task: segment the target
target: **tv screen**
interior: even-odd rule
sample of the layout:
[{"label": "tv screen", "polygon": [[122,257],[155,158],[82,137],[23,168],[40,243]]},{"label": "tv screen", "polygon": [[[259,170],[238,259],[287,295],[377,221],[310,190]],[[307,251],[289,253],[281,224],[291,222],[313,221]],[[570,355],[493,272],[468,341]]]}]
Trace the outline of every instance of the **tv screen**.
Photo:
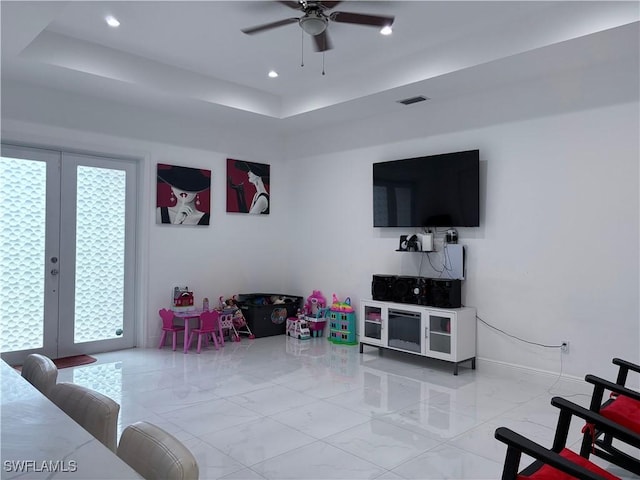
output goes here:
[{"label": "tv screen", "polygon": [[479,227],[479,150],[465,151],[377,163],[373,163],[373,207],[374,227]]}]

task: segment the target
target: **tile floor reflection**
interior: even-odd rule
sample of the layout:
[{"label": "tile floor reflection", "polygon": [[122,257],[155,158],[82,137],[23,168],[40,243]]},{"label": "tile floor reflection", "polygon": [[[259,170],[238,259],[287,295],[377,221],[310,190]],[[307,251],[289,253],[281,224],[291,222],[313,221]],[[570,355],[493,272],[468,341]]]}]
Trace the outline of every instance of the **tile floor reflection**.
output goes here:
[{"label": "tile floor reflection", "polygon": [[[217,351],[210,347],[201,353],[151,349],[135,349],[95,355],[98,363],[60,370],[58,381],[73,381],[104,393],[120,403],[119,436],[125,426],[139,420],[148,420],[171,432],[196,455],[202,479],[499,479],[506,447],[492,437],[497,426],[507,426],[549,447],[555,430],[556,410],[549,404],[552,395],[570,396],[572,401],[586,406],[590,389],[583,382],[479,363],[477,370],[461,367],[458,376],[453,376],[450,364],[386,350],[381,356],[376,349],[368,348],[361,355],[357,347],[332,345],[325,337],[302,340],[279,336],[229,343]],[[580,440],[580,425],[574,424],[571,431],[572,444]],[[627,478],[639,478],[609,466],[612,471]]]}]

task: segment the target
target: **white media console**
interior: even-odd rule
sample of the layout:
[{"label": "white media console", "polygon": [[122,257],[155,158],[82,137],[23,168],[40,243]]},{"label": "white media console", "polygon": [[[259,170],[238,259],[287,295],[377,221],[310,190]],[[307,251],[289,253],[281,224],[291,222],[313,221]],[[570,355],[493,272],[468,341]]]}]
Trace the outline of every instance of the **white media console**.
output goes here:
[{"label": "white media console", "polygon": [[468,307],[449,309],[373,300],[362,300],[360,304],[359,336],[360,353],[363,353],[364,344],[381,349],[390,349],[447,361],[454,364],[454,375],[458,375],[458,365],[463,362],[471,361],[471,369],[475,369],[476,345],[476,316],[474,308]]}]

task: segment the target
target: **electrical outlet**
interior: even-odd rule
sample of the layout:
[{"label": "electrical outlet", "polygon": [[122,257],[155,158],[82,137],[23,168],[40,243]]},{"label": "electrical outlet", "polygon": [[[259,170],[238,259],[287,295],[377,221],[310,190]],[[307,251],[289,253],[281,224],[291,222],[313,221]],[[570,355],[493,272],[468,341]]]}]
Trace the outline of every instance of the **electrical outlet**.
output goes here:
[{"label": "electrical outlet", "polygon": [[561,351],[566,354],[570,353],[569,352],[569,341],[562,341],[561,344]]}]

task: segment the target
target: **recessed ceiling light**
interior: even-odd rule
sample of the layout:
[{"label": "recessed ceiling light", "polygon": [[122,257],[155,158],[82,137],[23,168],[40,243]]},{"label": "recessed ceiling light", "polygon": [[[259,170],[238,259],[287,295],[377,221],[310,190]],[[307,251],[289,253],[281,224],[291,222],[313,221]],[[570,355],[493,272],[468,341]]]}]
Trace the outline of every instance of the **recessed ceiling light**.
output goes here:
[{"label": "recessed ceiling light", "polygon": [[107,24],[111,27],[115,27],[113,28],[120,26],[120,23],[115,17],[111,16],[107,16],[105,19]]},{"label": "recessed ceiling light", "polygon": [[392,33],[392,27],[390,26],[384,26],[380,31],[381,34],[384,35],[391,35]]},{"label": "recessed ceiling light", "polygon": [[275,78],[278,77],[278,73],[276,71],[272,70],[268,72],[268,76],[271,78]]}]

